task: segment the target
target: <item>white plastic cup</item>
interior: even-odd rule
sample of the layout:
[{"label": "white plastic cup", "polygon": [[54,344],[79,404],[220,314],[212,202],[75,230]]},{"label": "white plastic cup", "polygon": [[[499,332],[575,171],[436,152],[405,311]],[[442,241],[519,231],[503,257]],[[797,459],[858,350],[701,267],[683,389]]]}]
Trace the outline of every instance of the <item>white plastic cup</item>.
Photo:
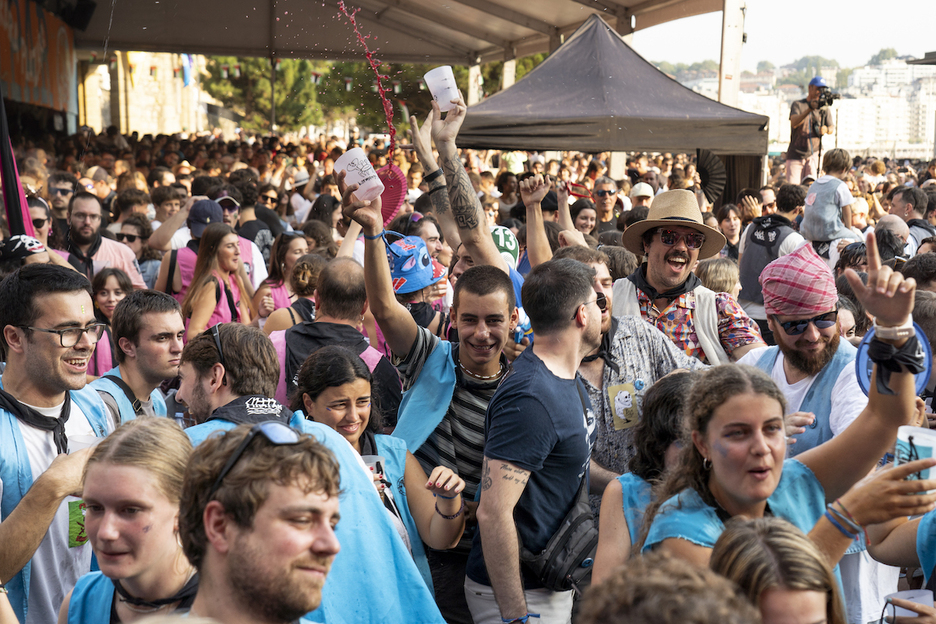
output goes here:
[{"label": "white plastic cup", "polygon": [[439,106],[442,112],[448,111],[454,109],[455,105],[450,101],[459,99],[458,90],[453,71],[451,66],[441,66],[431,70],[424,75],[424,80],[428,89]]},{"label": "white plastic cup", "polygon": [[[886,596],[885,599],[894,598],[905,600],[930,607],[934,605],[934,600],[933,591],[926,589],[921,589],[917,590],[909,590],[896,592]],[[887,604],[885,611],[892,611],[891,616],[898,617],[918,617],[917,613],[908,610],[895,605]]]},{"label": "white plastic cup", "polygon": [[367,455],[361,457],[367,467],[372,469],[376,473],[384,473],[386,462],[384,456],[374,455]]},{"label": "white plastic cup", "polygon": [[[936,431],[924,428],[909,426],[900,426],[898,430],[895,457],[895,465],[907,463],[914,460],[932,458],[936,449]],[[931,467],[908,476],[908,480],[923,480],[936,477],[936,473]]]},{"label": "white plastic cup", "polygon": [[354,192],[354,196],[360,201],[372,201],[378,198],[384,191],[384,186],[373,167],[370,163],[364,151],[360,148],[354,148],[341,155],[335,163],[334,167],[335,171],[346,171],[345,183],[349,185],[356,184],[360,187]]},{"label": "white plastic cup", "polygon": [[70,454],[87,448],[92,447],[101,442],[103,438],[101,438],[94,436],[74,435],[68,437],[68,453]]}]

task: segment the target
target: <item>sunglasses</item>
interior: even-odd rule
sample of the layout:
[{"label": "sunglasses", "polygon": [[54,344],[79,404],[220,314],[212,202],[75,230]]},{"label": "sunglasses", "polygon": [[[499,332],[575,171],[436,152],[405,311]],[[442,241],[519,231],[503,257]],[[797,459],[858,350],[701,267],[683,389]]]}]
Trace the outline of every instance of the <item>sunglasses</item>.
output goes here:
[{"label": "sunglasses", "polygon": [[278,197],[274,196],[273,197],[269,196],[265,196],[261,195],[260,199],[263,203],[274,204],[278,202]]},{"label": "sunglasses", "polygon": [[704,245],[705,237],[702,233],[690,233],[686,234],[676,231],[661,229],[659,232],[661,242],[667,246],[675,246],[680,239],[684,240],[685,244],[688,249],[699,249]]},{"label": "sunglasses", "polygon": [[222,484],[223,480],[231,471],[242,456],[249,445],[259,435],[263,435],[272,445],[292,445],[300,442],[300,435],[297,431],[286,425],[277,421],[266,421],[254,425],[249,433],[239,445],[225,464],[211,488],[208,498],[209,502]]},{"label": "sunglasses", "polygon": [[609,190],[598,190],[594,191],[595,196],[603,198],[609,196],[615,195],[617,191]]},{"label": "sunglasses", "polygon": [[32,219],[32,223],[35,229],[38,230],[44,227],[46,223],[47,223],[49,219],[48,218],[44,219],[40,219],[39,218],[35,219]]},{"label": "sunglasses", "polygon": [[803,334],[811,322],[819,330],[827,329],[833,327],[836,323],[838,310],[833,311],[818,315],[809,319],[783,322],[780,321],[774,316],[775,321],[781,326],[786,334],[790,336],[795,336]]},{"label": "sunglasses", "polygon": [[59,195],[63,196],[73,194],[73,189],[53,188],[49,188],[48,191],[50,195]]},{"label": "sunglasses", "polygon": [[136,239],[145,240],[142,236],[120,233],[115,234],[117,241],[122,242],[126,241],[132,243],[134,243],[138,240]]},{"label": "sunglasses", "polygon": [[[607,311],[607,297],[602,293],[597,293],[594,301],[601,312]],[[576,311],[573,315],[572,320],[576,319],[578,311],[578,307],[577,306]],[[593,301],[591,300],[579,305],[587,305]]]}]

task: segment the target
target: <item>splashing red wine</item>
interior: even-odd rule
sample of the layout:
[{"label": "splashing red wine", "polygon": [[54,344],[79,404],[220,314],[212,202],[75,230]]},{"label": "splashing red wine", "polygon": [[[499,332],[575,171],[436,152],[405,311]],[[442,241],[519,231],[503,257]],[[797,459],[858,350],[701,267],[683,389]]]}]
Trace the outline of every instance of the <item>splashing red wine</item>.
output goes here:
[{"label": "splashing red wine", "polygon": [[392,158],[395,148],[396,129],[393,123],[393,106],[387,96],[388,90],[383,86],[382,79],[389,79],[389,76],[381,74],[379,70],[379,64],[374,58],[374,54],[369,48],[366,42],[366,38],[361,33],[358,27],[355,17],[360,10],[359,8],[349,12],[343,1],[338,1],[338,8],[349,20],[359,41],[363,47],[369,65],[377,78],[377,84],[378,94],[381,100],[389,130],[390,140],[388,153]]}]

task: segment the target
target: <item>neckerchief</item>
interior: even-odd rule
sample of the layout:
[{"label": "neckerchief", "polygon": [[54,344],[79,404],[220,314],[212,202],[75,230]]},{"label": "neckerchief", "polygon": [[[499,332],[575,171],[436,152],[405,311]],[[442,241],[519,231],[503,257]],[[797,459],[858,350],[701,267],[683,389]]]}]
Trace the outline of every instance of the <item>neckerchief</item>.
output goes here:
[{"label": "neckerchief", "polygon": [[20,402],[4,390],[0,389],[0,408],[7,410],[19,420],[31,426],[44,431],[52,431],[57,454],[68,453],[68,441],[65,432],[65,425],[70,415],[71,396],[69,392],[65,391],[65,398],[59,418],[45,416],[28,406]]},{"label": "neckerchief", "polygon": [[599,358],[603,359],[606,365],[610,367],[616,374],[620,373],[619,368],[611,356],[611,348],[613,340],[618,328],[618,319],[612,316],[610,328],[603,336],[600,344],[596,352],[583,358],[582,363],[586,363],[591,362]]},{"label": "neckerchief", "polygon": [[196,572],[175,595],[166,598],[149,601],[132,596],[127,591],[121,584],[119,580],[112,579],[114,586],[122,601],[133,606],[156,609],[170,604],[179,603],[178,609],[186,609],[191,607],[198,589],[199,577]]},{"label": "neckerchief", "polygon": [[701,285],[701,281],[694,273],[690,273],[686,281],[678,287],[662,293],[658,293],[655,288],[648,283],[645,276],[646,264],[643,264],[633,273],[626,278],[634,284],[636,288],[644,292],[650,299],[651,303],[660,298],[664,298],[671,301],[686,293],[691,291]]},{"label": "neckerchief", "polygon": [[99,231],[95,239],[91,244],[86,254],[82,252],[69,236],[66,242],[69,254],[68,261],[71,265],[90,280],[94,277],[93,258],[94,254],[99,250],[102,243],[102,237]]},{"label": "neckerchief", "polygon": [[359,443],[361,448],[361,456],[375,455],[379,455],[376,444],[375,434],[371,431],[366,429],[365,430],[359,439]]}]

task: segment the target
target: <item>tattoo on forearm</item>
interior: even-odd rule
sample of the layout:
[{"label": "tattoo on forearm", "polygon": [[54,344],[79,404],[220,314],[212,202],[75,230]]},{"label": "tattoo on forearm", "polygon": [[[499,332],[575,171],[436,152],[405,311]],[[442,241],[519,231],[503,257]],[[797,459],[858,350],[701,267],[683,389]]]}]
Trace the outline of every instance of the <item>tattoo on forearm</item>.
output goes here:
[{"label": "tattoo on forearm", "polygon": [[482,220],[482,210],[478,198],[463,166],[457,155],[444,159],[442,164],[449,186],[450,202],[453,215],[459,228],[472,229],[478,228]]},{"label": "tattoo on forearm", "polygon": [[492,480],[490,474],[490,467],[488,461],[485,459],[483,462],[483,470],[482,474],[481,487],[482,491],[488,490],[492,485]]},{"label": "tattoo on forearm", "polygon": [[436,192],[431,192],[437,188],[446,186],[444,180],[438,179],[430,183],[429,194],[430,202],[436,215],[440,216],[448,213],[451,207],[447,190]]},{"label": "tattoo on forearm", "polygon": [[501,479],[507,481],[520,485],[524,485],[527,483],[529,476],[529,472],[512,466],[503,462],[500,467],[501,473]]}]

